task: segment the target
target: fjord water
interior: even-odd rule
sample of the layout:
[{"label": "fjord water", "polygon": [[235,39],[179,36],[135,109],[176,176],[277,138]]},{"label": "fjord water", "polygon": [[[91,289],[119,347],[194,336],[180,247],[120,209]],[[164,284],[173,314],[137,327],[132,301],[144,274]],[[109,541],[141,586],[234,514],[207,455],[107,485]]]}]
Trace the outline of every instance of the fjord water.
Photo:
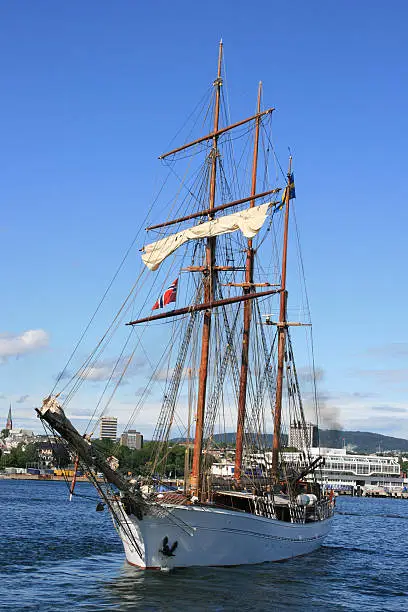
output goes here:
[{"label": "fjord water", "polygon": [[122,546],[107,512],[95,512],[97,497],[92,487],[85,483],[78,484],[77,492],[83,496],[68,502],[66,483],[0,480],[1,533],[0,560],[0,610],[37,610],[43,612],[69,610],[169,611],[184,610],[220,612],[239,609],[243,611],[298,610],[344,610],[397,611],[408,610],[408,582],[405,569],[408,544],[408,500],[350,498],[338,497],[333,530],[322,548],[311,555],[280,563],[231,568],[188,569],[169,573],[140,571],[126,564]]}]

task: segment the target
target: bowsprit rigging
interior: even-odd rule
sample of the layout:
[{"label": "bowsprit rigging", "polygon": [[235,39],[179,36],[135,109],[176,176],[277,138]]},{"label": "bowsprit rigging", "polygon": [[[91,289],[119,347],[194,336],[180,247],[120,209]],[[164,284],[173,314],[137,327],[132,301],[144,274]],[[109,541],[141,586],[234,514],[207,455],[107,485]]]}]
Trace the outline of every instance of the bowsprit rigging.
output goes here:
[{"label": "bowsprit rigging", "polygon": [[[213,84],[211,124],[207,133],[160,156],[178,185],[166,221],[149,222],[146,231],[160,233],[142,248],[139,278],[96,347],[64,388],[66,394],[48,395],[38,413],[45,426],[65,441],[78,465],[83,467],[111,513],[130,564],[145,568],[248,564],[285,559],[315,551],[329,531],[333,512],[332,501],[323,495],[315,476],[322,459],[311,461],[305,414],[289,328],[304,324],[288,321],[288,260],[290,221],[295,191],[291,157],[280,199],[270,200],[282,188],[269,180],[269,156],[274,154],[269,131],[273,108],[262,110],[262,84],[258,89],[256,115],[223,126],[221,122],[223,106],[223,46],[220,42],[216,78]],[[65,414],[67,404],[85,381],[108,381],[96,406],[105,411],[134,365],[138,350],[151,373],[131,417],[142,413],[150,394],[162,396],[160,409],[152,400],[149,408],[158,412],[149,459],[140,475],[124,475],[112,458],[105,458],[92,441],[92,435],[81,435]],[[183,486],[176,490],[162,488],[175,431],[186,440]],[[287,443],[284,427],[295,421],[302,432],[299,462],[285,460],[283,448]],[[108,359],[101,361],[119,329],[130,331],[109,376],[103,377]],[[234,457],[229,473],[219,475],[212,467],[214,454]],[[227,447],[227,436],[232,430],[236,448]],[[184,173],[174,170],[177,163],[188,165]],[[217,444],[221,434],[225,436],[223,449]]]}]

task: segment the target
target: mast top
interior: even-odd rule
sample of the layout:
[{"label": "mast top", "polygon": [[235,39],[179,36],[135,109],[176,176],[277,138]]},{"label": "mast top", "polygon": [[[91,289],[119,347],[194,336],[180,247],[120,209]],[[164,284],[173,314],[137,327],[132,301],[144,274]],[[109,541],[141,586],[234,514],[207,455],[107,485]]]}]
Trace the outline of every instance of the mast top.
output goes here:
[{"label": "mast top", "polygon": [[289,185],[292,172],[292,164],[293,158],[289,147],[289,156],[288,163],[287,178],[287,182]]},{"label": "mast top", "polygon": [[223,46],[222,40],[221,38],[219,45],[218,63],[217,76],[213,83],[214,86],[221,86],[223,82],[222,80],[221,73],[222,66]]}]

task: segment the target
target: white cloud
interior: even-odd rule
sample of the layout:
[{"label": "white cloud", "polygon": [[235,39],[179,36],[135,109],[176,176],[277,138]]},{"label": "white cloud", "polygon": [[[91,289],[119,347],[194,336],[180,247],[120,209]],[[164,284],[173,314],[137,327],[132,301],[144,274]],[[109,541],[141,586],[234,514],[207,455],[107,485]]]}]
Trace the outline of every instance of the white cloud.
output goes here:
[{"label": "white cloud", "polygon": [[15,403],[20,404],[25,403],[28,399],[31,396],[27,395],[22,395],[24,396],[20,396],[16,401],[15,399]]},{"label": "white cloud", "polygon": [[385,413],[383,414],[387,415],[387,413],[408,413],[408,409],[404,406],[392,405],[382,405],[380,406],[373,406],[372,405],[371,410],[378,412]]},{"label": "white cloud", "polygon": [[[105,363],[101,362],[100,364],[97,364],[86,371],[81,377],[88,380],[97,381],[104,381],[108,380],[112,372],[114,364],[110,363]],[[121,374],[117,373],[116,377]]]},{"label": "white cloud", "polygon": [[39,350],[48,346],[49,342],[49,334],[44,330],[39,329],[35,330],[28,330],[19,335],[5,334],[0,335],[0,360],[5,361],[11,357],[16,357]]},{"label": "white cloud", "polygon": [[309,367],[304,366],[297,368],[297,374],[300,381],[304,383],[309,383],[314,381],[321,382],[325,377],[325,373],[324,369],[320,367],[316,367],[314,371]]},{"label": "white cloud", "polygon": [[350,370],[350,374],[359,378],[363,377],[368,379],[370,378],[375,380],[375,382],[384,385],[397,385],[402,383],[406,383],[408,376],[408,368],[400,368],[396,369],[360,369]]},{"label": "white cloud", "polygon": [[388,358],[386,357],[397,358],[406,357],[408,354],[408,342],[394,342],[386,344],[369,348],[367,351],[367,353],[376,357],[381,357]]},{"label": "white cloud", "polygon": [[[153,374],[152,379],[156,381],[169,381],[174,373],[175,368],[165,368],[158,370]],[[189,368],[184,368],[182,374],[182,378],[189,377]],[[192,378],[198,378],[198,372],[196,371],[192,374]]]},{"label": "white cloud", "polygon": [[117,381],[121,376],[125,368],[127,368],[122,384],[125,384],[125,379],[135,375],[139,369],[143,368],[145,364],[144,360],[139,358],[133,359],[131,363],[128,366],[129,357],[126,356],[119,359],[118,363],[116,359],[107,359],[99,361],[79,376],[82,378],[95,382],[108,381],[112,374],[112,380]]},{"label": "white cloud", "polygon": [[332,429],[361,430],[408,438],[408,413],[406,402],[388,402],[381,405],[378,401],[374,404],[365,394],[351,393],[338,394],[332,397],[328,396],[323,404],[321,412],[321,426],[326,429]]},{"label": "white cloud", "polygon": [[346,423],[346,428],[350,430],[359,431],[368,431],[374,433],[378,433],[399,438],[408,438],[408,419],[405,417],[397,417],[394,415],[388,415],[376,417],[371,415],[366,418],[362,413],[361,416],[355,415],[355,417],[349,419]]}]

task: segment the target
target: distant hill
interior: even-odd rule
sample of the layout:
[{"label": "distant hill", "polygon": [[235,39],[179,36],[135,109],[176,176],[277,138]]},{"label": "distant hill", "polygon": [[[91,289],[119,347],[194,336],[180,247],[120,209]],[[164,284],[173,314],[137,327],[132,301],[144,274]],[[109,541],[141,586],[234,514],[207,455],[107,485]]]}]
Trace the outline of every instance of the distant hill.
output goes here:
[{"label": "distant hill", "polygon": [[[236,438],[236,433],[226,433],[224,434],[215,434],[213,437],[214,442],[221,444],[224,443],[231,444],[235,444]],[[256,436],[263,440],[264,445],[268,447],[272,446],[273,436],[272,434],[265,434],[261,436]],[[285,442],[285,436],[284,438],[284,444]]]},{"label": "distant hill", "polygon": [[345,444],[351,446],[354,452],[371,453],[396,450],[399,451],[408,452],[408,440],[406,439],[383,435],[377,433],[356,431],[336,430],[319,430],[321,446],[333,448],[340,448]]},{"label": "distant hill", "polygon": [[[236,436],[235,432],[227,432],[223,434],[214,434],[213,439],[214,443],[221,445],[224,444],[235,445],[236,440]],[[263,445],[268,447],[272,445],[273,438],[273,434],[264,434],[256,437],[263,440]],[[174,438],[171,442],[185,442],[185,438]],[[285,436],[282,437],[285,443]]]},{"label": "distant hill", "polygon": [[[341,448],[346,444],[353,452],[360,453],[371,453],[391,451],[395,451],[408,452],[408,440],[380,434],[376,433],[344,430],[319,430],[320,440],[321,447],[336,448]],[[223,434],[215,434],[213,438],[214,442],[218,443],[235,444],[236,435],[232,432]],[[265,446],[272,446],[273,434],[266,434],[263,436]],[[176,442],[184,441],[178,438],[172,441]]]}]

